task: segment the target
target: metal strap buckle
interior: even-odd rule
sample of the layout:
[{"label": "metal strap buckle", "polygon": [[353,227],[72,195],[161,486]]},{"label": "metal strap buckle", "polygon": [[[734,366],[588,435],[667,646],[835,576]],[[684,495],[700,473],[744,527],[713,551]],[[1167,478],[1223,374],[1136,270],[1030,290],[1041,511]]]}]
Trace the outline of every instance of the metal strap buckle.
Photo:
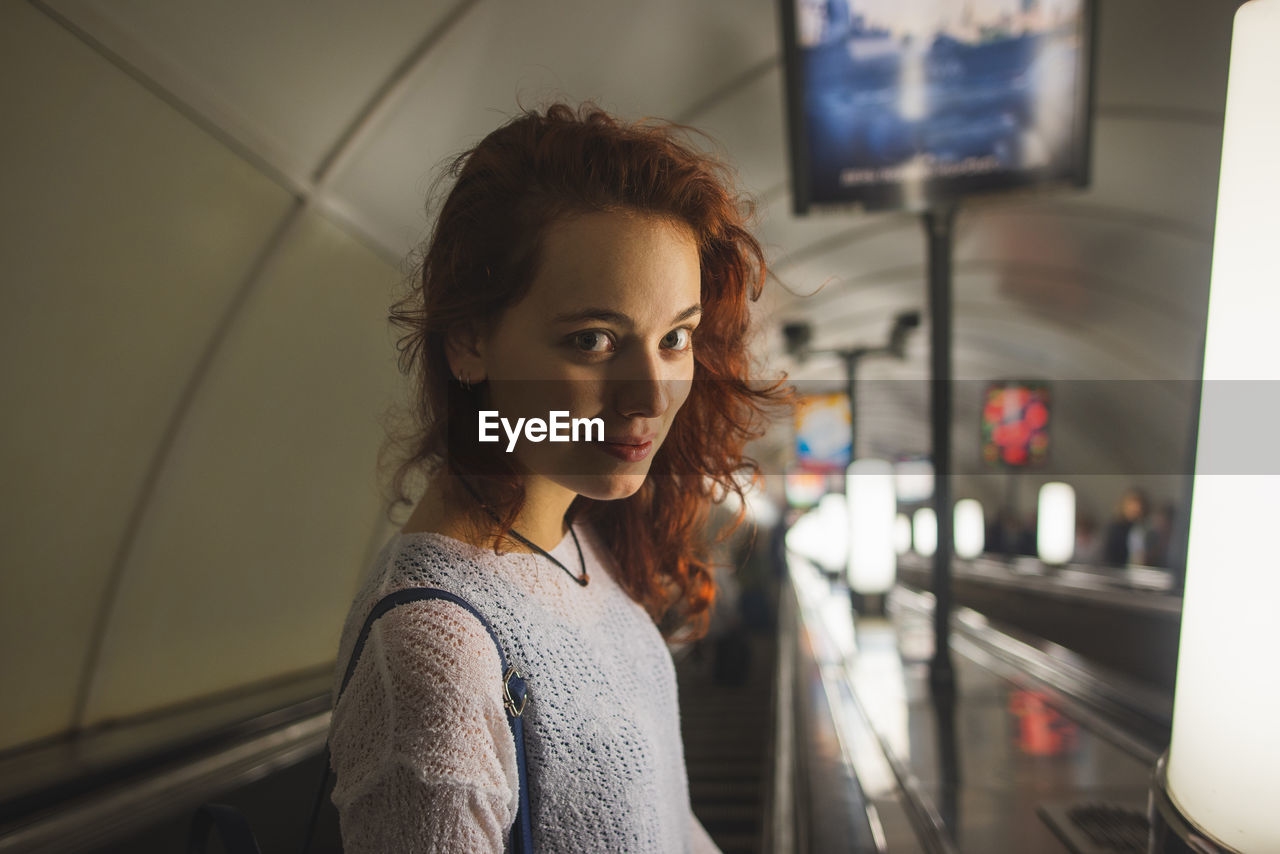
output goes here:
[{"label": "metal strap buckle", "polygon": [[517,717],[521,716],[528,699],[527,689],[525,694],[521,699],[518,708],[510,691],[510,681],[512,677],[523,678],[518,672],[514,666],[509,666],[504,678],[504,704],[508,713],[512,716]]}]

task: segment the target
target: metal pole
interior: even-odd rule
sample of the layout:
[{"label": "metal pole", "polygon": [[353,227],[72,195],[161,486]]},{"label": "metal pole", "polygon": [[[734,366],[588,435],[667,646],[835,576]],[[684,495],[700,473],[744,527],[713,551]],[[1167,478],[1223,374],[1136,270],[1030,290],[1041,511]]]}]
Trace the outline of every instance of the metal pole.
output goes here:
[{"label": "metal pole", "polygon": [[856,379],[858,364],[861,358],[866,352],[866,348],[858,348],[851,350],[842,351],[841,354],[844,358],[846,373],[846,385],[850,415],[850,463],[857,459],[857,410]]},{"label": "metal pole", "polygon": [[951,562],[954,544],[950,473],[951,469],[950,438],[951,416],[951,268],[955,207],[943,206],[924,212],[923,219],[927,240],[928,291],[931,322],[931,418],[933,457],[935,476],[934,502],[938,538],[933,570],[935,650],[930,672],[930,682],[935,694],[954,693],[955,677],[949,646],[949,620],[952,607],[951,580]]}]

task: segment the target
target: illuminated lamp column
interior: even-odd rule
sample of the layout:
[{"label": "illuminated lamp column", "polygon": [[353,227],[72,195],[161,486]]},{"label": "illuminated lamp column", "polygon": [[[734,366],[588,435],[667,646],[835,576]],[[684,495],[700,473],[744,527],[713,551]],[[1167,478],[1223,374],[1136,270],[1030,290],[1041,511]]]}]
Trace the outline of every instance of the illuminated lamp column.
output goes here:
[{"label": "illuminated lamp column", "polygon": [[928,460],[921,459],[901,462],[895,465],[895,487],[898,500],[908,503],[927,500],[933,495],[935,483],[934,465]]},{"label": "illuminated lamp column", "polygon": [[845,568],[848,560],[847,539],[847,512],[844,496],[833,492],[823,496],[818,505],[803,515],[791,526],[786,535],[786,548],[804,557],[826,572],[839,575]]},{"label": "illuminated lamp column", "polygon": [[827,493],[820,501],[815,515],[818,521],[821,538],[820,564],[830,572],[838,575],[848,562],[848,535],[846,497],[837,493]]},{"label": "illuminated lamp column", "polygon": [[1053,565],[1061,565],[1069,562],[1074,551],[1076,512],[1075,490],[1067,483],[1054,482],[1043,484],[1039,490],[1037,516],[1037,553],[1043,563]]},{"label": "illuminated lamp column", "polygon": [[937,550],[938,532],[936,514],[932,507],[921,507],[915,511],[913,518],[913,540],[915,551],[923,557],[932,557]]},{"label": "illuminated lamp column", "polygon": [[835,493],[828,493],[822,497],[814,514],[818,538],[815,556],[818,563],[829,572],[838,575],[848,564],[848,539],[847,510],[845,496]]},{"label": "illuminated lamp column", "polygon": [[962,499],[957,501],[954,509],[955,549],[958,556],[966,560],[971,560],[981,555],[985,547],[985,520],[981,503],[975,499]]},{"label": "illuminated lamp column", "polygon": [[897,556],[894,548],[893,531],[897,503],[892,465],[888,461],[868,458],[855,460],[847,469],[846,487],[849,515],[849,540],[848,584],[856,606],[861,601],[865,613],[883,612],[884,597],[895,585]]},{"label": "illuminated lamp column", "polygon": [[[1275,328],[1280,309],[1275,246],[1280,229],[1280,118],[1276,92],[1280,70],[1280,0],[1251,0],[1236,12],[1232,41],[1208,312],[1202,389],[1171,744],[1154,773],[1149,812],[1157,851],[1280,852],[1280,730],[1275,713],[1280,704],[1280,633],[1277,629],[1280,575],[1273,533],[1280,513],[1280,469],[1274,433],[1280,401],[1280,351]],[[1243,531],[1260,531],[1263,539],[1238,534]]]},{"label": "illuminated lamp column", "polygon": [[893,539],[896,554],[900,556],[907,554],[912,549],[912,526],[911,519],[904,513],[898,513],[895,518]]}]

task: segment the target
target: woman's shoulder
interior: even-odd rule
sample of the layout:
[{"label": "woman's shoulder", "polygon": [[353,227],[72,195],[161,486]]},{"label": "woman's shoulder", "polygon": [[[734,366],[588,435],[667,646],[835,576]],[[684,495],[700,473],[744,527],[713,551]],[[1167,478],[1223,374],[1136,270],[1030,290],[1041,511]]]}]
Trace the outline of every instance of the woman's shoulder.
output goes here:
[{"label": "woman's shoulder", "polygon": [[376,621],[380,649],[394,681],[400,680],[411,689],[413,685],[434,686],[446,680],[455,688],[479,690],[502,674],[498,648],[485,625],[470,611],[455,602],[439,598],[411,601],[391,609]]},{"label": "woman's shoulder", "polygon": [[[483,625],[464,609],[451,601],[435,599],[405,603],[388,611],[372,623],[367,641],[350,670],[351,676],[344,689],[335,688],[329,738],[332,765],[338,776],[333,801],[351,811],[363,795],[394,796],[392,800],[428,799],[432,809],[441,809],[442,786],[489,793],[490,806],[500,814],[495,827],[505,827],[514,813],[515,770],[513,747],[503,708],[501,659],[497,647]],[[405,777],[390,777],[398,768],[410,772]]]},{"label": "woman's shoulder", "polygon": [[[473,559],[441,535],[405,534],[398,532],[389,538],[372,562],[348,608],[339,643],[339,660],[344,666],[354,652],[360,634],[377,604],[389,594],[409,588],[438,588],[467,599],[459,579],[475,574],[466,570]],[[415,633],[422,636],[415,639],[417,643],[432,641],[431,632],[421,632],[422,620],[463,619],[476,620],[456,604],[439,600],[427,600],[397,605],[369,624],[370,634],[376,627],[384,637],[389,629],[395,634]]]},{"label": "woman's shoulder", "polygon": [[[473,597],[439,584],[412,583],[411,578],[390,578],[353,604],[343,631],[331,692],[331,707],[359,719],[381,716],[371,708],[388,701],[392,708],[414,709],[417,716],[432,708],[492,707],[500,697],[503,655],[487,621],[478,617],[477,612],[448,598],[424,597],[401,602],[370,619],[378,602],[389,593],[420,587],[431,587],[453,593],[468,604]],[[367,624],[363,644],[357,639]]]}]

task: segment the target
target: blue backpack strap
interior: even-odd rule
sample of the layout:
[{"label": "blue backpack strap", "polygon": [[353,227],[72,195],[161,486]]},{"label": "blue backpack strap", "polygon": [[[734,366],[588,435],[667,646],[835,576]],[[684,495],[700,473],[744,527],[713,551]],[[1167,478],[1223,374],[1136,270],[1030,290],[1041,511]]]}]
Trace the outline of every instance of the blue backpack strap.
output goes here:
[{"label": "blue backpack strap", "polygon": [[[522,715],[528,698],[527,687],[524,679],[514,666],[509,666],[500,642],[488,621],[473,605],[458,595],[442,589],[418,587],[394,591],[378,601],[368,615],[355,644],[335,704],[339,700],[352,676],[374,621],[391,609],[410,602],[439,599],[449,601],[467,610],[479,620],[493,640],[499,654],[502,672],[504,705],[514,740],[518,774],[519,802],[507,849],[514,854],[533,854],[531,822],[529,807],[525,745]],[[327,774],[320,791],[322,796],[327,780]],[[328,747],[326,742],[326,769],[328,769]],[[316,807],[317,812],[321,803],[318,796]],[[311,842],[309,829],[307,845]]]}]

